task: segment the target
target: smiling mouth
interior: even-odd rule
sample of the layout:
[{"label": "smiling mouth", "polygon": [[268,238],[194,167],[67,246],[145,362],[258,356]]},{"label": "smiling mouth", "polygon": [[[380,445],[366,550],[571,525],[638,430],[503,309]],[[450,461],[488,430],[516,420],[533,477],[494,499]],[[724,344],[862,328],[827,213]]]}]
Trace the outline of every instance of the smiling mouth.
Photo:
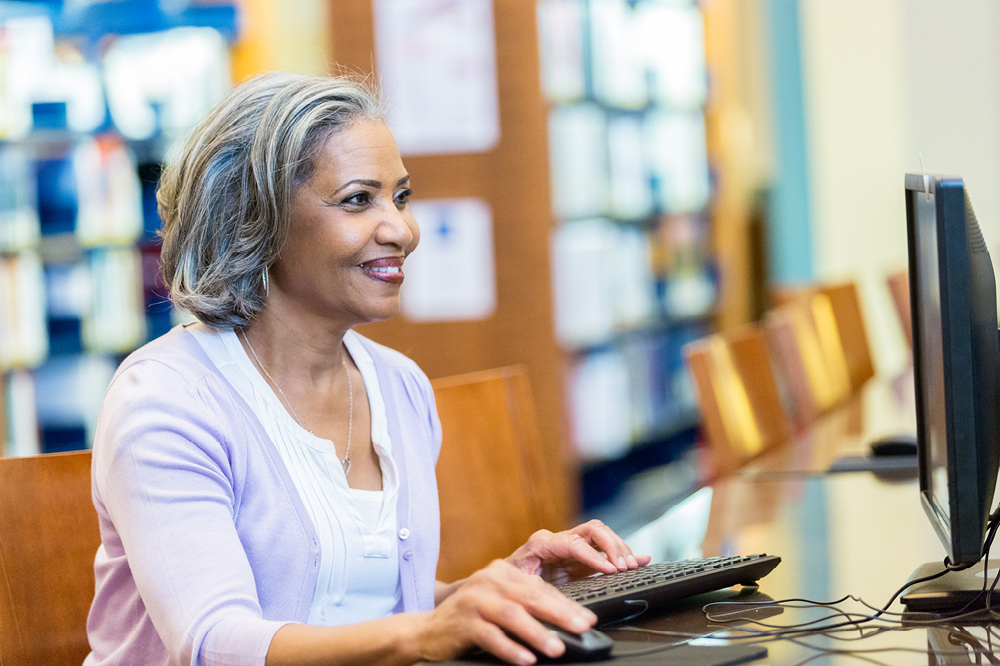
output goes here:
[{"label": "smiling mouth", "polygon": [[360,264],[360,268],[371,278],[383,282],[393,284],[400,284],[404,279],[404,274],[402,270],[403,257],[385,257]]}]

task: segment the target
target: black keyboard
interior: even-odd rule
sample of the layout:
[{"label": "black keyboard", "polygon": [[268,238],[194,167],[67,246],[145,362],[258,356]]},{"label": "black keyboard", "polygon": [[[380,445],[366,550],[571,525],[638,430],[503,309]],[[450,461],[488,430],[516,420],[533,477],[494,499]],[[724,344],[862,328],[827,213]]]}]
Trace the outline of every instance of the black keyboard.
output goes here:
[{"label": "black keyboard", "polygon": [[582,604],[597,614],[600,623],[621,619],[691,596],[737,585],[752,585],[772,571],[781,562],[780,557],[757,554],[746,556],[715,557],[654,564],[614,574],[597,575],[562,585],[557,588],[568,597]]}]

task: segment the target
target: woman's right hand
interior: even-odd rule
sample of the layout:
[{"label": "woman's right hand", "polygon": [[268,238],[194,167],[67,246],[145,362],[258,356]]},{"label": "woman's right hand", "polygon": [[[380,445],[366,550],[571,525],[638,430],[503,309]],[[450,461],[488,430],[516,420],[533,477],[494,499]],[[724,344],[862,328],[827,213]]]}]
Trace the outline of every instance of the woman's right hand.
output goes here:
[{"label": "woman's right hand", "polygon": [[421,659],[428,661],[444,661],[459,657],[470,649],[479,647],[509,662],[526,665],[536,663],[535,655],[506,634],[516,635],[540,652],[552,658],[561,655],[565,649],[561,641],[550,633],[538,620],[544,620],[575,633],[583,633],[595,624],[597,617],[589,610],[569,599],[539,577],[523,572],[505,560],[496,560],[485,568],[473,574],[426,616],[417,637]]}]

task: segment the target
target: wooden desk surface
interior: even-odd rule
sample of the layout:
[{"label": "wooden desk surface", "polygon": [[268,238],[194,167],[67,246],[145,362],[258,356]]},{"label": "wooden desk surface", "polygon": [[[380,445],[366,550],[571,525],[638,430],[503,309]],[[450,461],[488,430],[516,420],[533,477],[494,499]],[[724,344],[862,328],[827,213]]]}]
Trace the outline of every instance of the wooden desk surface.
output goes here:
[{"label": "wooden desk surface", "polygon": [[[691,557],[765,552],[783,557],[781,565],[762,581],[756,599],[806,598],[826,602],[851,593],[880,608],[921,563],[943,560],[945,552],[921,507],[916,480],[884,482],[869,472],[822,474],[835,456],[861,452],[871,436],[893,432],[887,428],[913,429],[913,418],[892,393],[891,384],[873,387],[861,400],[843,409],[789,445],[758,460],[744,472],[715,482],[629,537],[634,550],[652,555],[655,561]],[[963,645],[971,641],[963,634],[948,635],[951,630],[922,628],[893,631],[851,642],[815,636],[804,641],[833,649],[893,650],[860,654],[826,654],[786,641],[768,643],[770,653],[764,664],[856,664],[966,664],[979,663]],[[703,633],[719,627],[708,623],[700,608],[707,598],[697,598],[666,613],[634,619],[634,626],[649,629]],[[768,619],[774,624],[788,625],[817,617],[815,611],[787,610]],[[1000,653],[1000,633],[991,636],[985,627],[965,628],[987,649],[995,642]],[[674,641],[679,639],[625,631],[613,631],[613,638],[631,640]],[[928,653],[929,645],[941,646],[932,658]],[[980,663],[999,663],[990,653]],[[849,608],[857,612],[869,612],[854,603]],[[891,611],[903,610],[897,602]],[[733,595],[731,590],[715,596]]]}]

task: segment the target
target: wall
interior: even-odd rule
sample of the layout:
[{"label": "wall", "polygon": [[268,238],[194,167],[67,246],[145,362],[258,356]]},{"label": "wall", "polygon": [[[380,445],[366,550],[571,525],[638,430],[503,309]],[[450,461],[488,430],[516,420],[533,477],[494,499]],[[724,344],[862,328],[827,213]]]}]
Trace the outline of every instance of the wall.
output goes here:
[{"label": "wall", "polygon": [[898,325],[884,282],[886,273],[906,266],[906,242],[903,173],[920,171],[919,151],[927,172],[964,176],[995,258],[1000,251],[1000,193],[995,189],[1000,173],[997,124],[1000,119],[996,80],[1000,50],[993,43],[1000,13],[993,0],[837,0],[799,0],[807,145],[813,225],[813,255],[817,280],[854,279],[860,281],[875,360],[883,372],[898,368],[907,359]]}]

